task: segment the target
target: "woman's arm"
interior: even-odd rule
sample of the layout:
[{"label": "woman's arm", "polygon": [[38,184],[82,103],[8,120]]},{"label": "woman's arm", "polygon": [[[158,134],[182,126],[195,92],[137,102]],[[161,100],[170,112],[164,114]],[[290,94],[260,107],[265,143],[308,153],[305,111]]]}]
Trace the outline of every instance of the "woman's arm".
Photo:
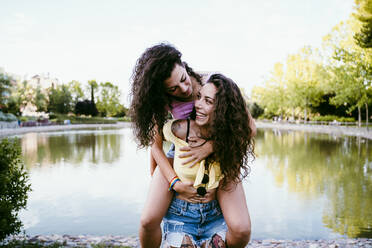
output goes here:
[{"label": "woman's arm", "polygon": [[[169,183],[176,175],[175,171],[174,171],[172,166],[169,162],[163,150],[163,140],[161,135],[157,133],[155,136],[153,145],[151,147],[151,153],[159,168],[161,172]],[[191,202],[200,202],[200,197],[197,193],[195,188],[193,186],[193,182],[185,182],[177,181],[173,188],[179,194],[180,198],[185,199]],[[156,128],[157,131],[157,127]]]}]

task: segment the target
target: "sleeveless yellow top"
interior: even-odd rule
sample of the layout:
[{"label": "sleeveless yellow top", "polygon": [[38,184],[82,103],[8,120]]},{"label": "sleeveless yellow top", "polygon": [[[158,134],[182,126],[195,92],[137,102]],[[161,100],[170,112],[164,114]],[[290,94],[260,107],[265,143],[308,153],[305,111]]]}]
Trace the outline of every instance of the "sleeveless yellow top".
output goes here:
[{"label": "sleeveless yellow top", "polygon": [[202,184],[202,180],[207,171],[206,168],[205,159],[191,167],[190,166],[191,162],[182,166],[182,162],[188,158],[179,158],[180,153],[181,154],[185,152],[179,150],[181,147],[188,146],[188,143],[174,135],[171,130],[172,124],[175,120],[174,119],[167,122],[163,127],[163,134],[166,140],[172,142],[175,146],[175,154],[174,158],[173,167],[177,175],[182,182],[193,181],[194,183],[193,187],[197,188],[201,186],[205,186],[206,190],[210,189],[217,188],[219,184],[219,181],[224,177],[221,173],[219,163],[215,162],[209,164],[209,172],[208,174],[209,178],[209,182],[206,184]]}]

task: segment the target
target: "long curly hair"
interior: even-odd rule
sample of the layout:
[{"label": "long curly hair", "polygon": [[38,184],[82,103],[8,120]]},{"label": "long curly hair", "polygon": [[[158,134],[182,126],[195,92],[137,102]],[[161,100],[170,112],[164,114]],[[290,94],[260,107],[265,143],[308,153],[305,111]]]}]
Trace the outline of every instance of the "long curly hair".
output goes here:
[{"label": "long curly hair", "polygon": [[209,137],[213,142],[213,148],[214,152],[211,158],[220,163],[221,173],[225,176],[221,186],[225,186],[227,182],[233,181],[237,182],[240,181],[249,174],[250,170],[248,163],[255,158],[254,151],[254,141],[252,138],[252,130],[249,124],[251,120],[245,101],[237,85],[230,79],[221,74],[213,74],[206,83],[213,83],[217,90],[215,98],[213,118],[209,132]]},{"label": "long curly hair", "polygon": [[132,120],[134,133],[136,137],[140,147],[145,147],[152,144],[156,133],[155,126],[157,126],[160,134],[168,113],[167,107],[171,108],[170,104],[173,98],[165,92],[164,81],[169,78],[176,64],[180,65],[185,67],[188,74],[193,77],[200,83],[202,78],[196,73],[185,63],[181,61],[182,54],[173,45],[162,43],[146,49],[137,61],[131,79],[131,95],[130,115]]}]

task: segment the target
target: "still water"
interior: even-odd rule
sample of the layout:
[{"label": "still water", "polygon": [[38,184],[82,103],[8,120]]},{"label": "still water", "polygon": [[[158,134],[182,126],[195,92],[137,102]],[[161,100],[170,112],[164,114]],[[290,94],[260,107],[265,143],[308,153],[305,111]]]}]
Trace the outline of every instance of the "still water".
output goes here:
[{"label": "still water", "polygon": [[[252,239],[274,238],[279,239],[327,239],[343,237],[372,237],[372,140],[352,137],[337,137],[329,135],[285,131],[259,130],[256,139],[256,159],[251,166],[250,176],[244,181],[247,201],[252,221]],[[21,212],[20,217],[24,224],[26,233],[30,235],[45,234],[137,235],[140,214],[145,201],[150,181],[149,168],[149,152],[145,150],[137,150],[130,128],[120,129],[100,129],[39,133],[31,133],[20,136],[24,158],[29,172],[33,191],[29,195],[27,210]]]}]

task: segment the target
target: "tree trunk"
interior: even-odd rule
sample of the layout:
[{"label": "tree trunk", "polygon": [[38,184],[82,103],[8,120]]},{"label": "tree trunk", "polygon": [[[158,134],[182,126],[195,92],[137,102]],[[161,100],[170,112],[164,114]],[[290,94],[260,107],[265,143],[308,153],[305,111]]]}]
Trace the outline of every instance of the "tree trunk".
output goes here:
[{"label": "tree trunk", "polygon": [[308,122],[307,121],[307,109],[305,106],[304,113],[304,123]]},{"label": "tree trunk", "polygon": [[358,106],[358,127],[361,127],[361,107]]},{"label": "tree trunk", "polygon": [[366,128],[368,132],[369,119],[368,110],[368,103],[365,103],[366,109]]},{"label": "tree trunk", "polygon": [[94,101],[94,89],[92,84],[91,89],[91,102],[93,105]]}]

